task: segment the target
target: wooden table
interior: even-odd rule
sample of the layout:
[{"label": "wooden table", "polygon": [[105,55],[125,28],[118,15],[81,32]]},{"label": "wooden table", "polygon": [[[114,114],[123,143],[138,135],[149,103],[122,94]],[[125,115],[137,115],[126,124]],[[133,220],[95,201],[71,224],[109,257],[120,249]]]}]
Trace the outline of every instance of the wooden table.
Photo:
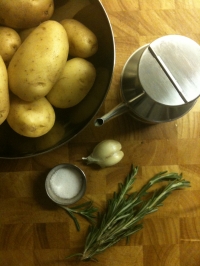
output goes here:
[{"label": "wooden table", "polygon": [[[152,175],[164,170],[182,172],[185,178],[191,182],[191,188],[173,193],[156,213],[150,215],[144,219],[144,228],[132,237],[128,245],[123,241],[117,244],[97,257],[100,262],[96,265],[107,266],[115,265],[124,266],[200,266],[200,100],[196,104],[187,115],[173,122],[154,125],[146,125],[134,120],[127,115],[122,115],[99,128],[95,127],[93,121],[76,137],[69,143],[56,150],[33,158],[9,160],[0,159],[0,266],[34,266],[95,265],[94,262],[80,262],[75,259],[65,260],[65,256],[82,250],[88,226],[86,220],[80,219],[81,231],[77,232],[73,223],[64,210],[58,207],[47,197],[44,186],[46,175],[51,168],[58,164],[67,162],[75,164],[85,172],[88,182],[87,191],[83,200],[93,200],[95,205],[100,208],[105,205],[106,198],[116,190],[118,182],[122,182],[129,171],[131,164],[139,166],[139,173],[134,189],[140,188]],[[118,95],[120,75],[123,67],[129,56],[139,47],[154,40],[159,37],[170,34],[179,34],[187,36],[200,43],[200,0],[133,0],[102,0],[111,22],[114,33],[116,45],[116,64],[110,90],[102,107],[99,111],[98,116],[102,115],[120,102]],[[115,139],[121,142],[125,156],[120,163],[112,167],[103,169],[86,166],[80,159],[90,153],[96,144],[105,139]]]}]

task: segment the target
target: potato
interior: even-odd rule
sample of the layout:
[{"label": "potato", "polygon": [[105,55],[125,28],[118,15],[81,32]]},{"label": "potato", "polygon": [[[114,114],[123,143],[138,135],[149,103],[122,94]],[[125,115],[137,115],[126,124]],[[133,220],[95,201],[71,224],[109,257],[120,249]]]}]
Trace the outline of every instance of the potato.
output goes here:
[{"label": "potato", "polygon": [[85,25],[78,21],[74,19],[63,19],[65,20],[60,21],[67,33],[69,41],[69,54],[74,57],[88,58],[96,53],[98,49],[98,41],[96,35],[88,28]]},{"label": "potato", "polygon": [[55,113],[53,108],[46,98],[44,97],[32,102],[27,102],[22,100],[16,96],[12,94],[10,101],[10,109],[9,113],[7,117],[7,121],[11,128],[16,132],[21,135],[28,137],[38,137],[43,135],[50,131],[53,126],[55,122]]},{"label": "potato", "polygon": [[0,26],[0,55],[1,55],[3,60],[7,63],[10,61],[14,54],[21,44],[21,40],[19,35],[15,30],[8,27],[6,27]]},{"label": "potato", "polygon": [[110,74],[109,69],[108,69],[104,67],[97,67],[96,70],[96,78],[92,90],[90,90],[86,97],[77,106],[71,110],[70,110],[68,119],[69,119],[72,124],[80,124],[88,120],[94,112],[98,109],[100,100],[101,98],[102,102],[105,96],[105,89],[101,89],[103,88],[107,88],[108,84],[108,80],[110,79]]},{"label": "potato", "polygon": [[31,27],[33,28],[25,29],[19,32],[19,35],[21,39],[21,42],[23,42],[30,34],[36,27]]},{"label": "potato", "polygon": [[7,70],[4,62],[1,56],[0,57],[0,125],[5,121],[8,115],[9,111],[10,104],[9,99],[8,82]]},{"label": "potato", "polygon": [[58,108],[68,108],[77,105],[87,94],[90,90],[94,83],[96,76],[96,72],[95,68],[93,64],[82,58],[74,58],[67,61],[64,69],[59,79],[51,90],[46,97],[52,105]]},{"label": "potato", "polygon": [[69,50],[67,35],[65,30],[61,24],[55,21],[50,20],[40,24],[36,29],[32,31],[22,44],[14,55],[8,67],[8,77],[10,90],[20,98],[26,101],[33,101],[45,96],[51,89],[59,77],[65,65],[68,55],[68,48]]},{"label": "potato", "polygon": [[52,0],[18,0],[12,1],[14,0],[1,0],[0,3],[0,24],[3,25],[13,28],[18,29],[25,28],[29,28],[38,26],[40,23],[50,19],[54,11],[54,1]]},{"label": "potato", "polygon": [[35,138],[35,146],[37,150],[42,150],[47,149],[54,146],[55,145],[59,143],[59,141],[63,139],[65,134],[65,127],[59,122],[57,121],[56,120],[54,125],[48,133],[38,138]]}]

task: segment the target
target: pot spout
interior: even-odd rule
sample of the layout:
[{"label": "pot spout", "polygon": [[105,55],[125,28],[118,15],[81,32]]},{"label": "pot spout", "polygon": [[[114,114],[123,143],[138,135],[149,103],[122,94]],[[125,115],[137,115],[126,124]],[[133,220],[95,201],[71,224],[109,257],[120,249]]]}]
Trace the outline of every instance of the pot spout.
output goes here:
[{"label": "pot spout", "polygon": [[128,108],[126,104],[124,103],[120,103],[106,114],[101,117],[102,118],[97,118],[94,123],[96,127],[97,126],[101,126],[110,120],[128,111]]},{"label": "pot spout", "polygon": [[130,100],[126,103],[123,102],[119,104],[111,110],[106,114],[100,118],[97,118],[94,123],[96,127],[97,126],[101,126],[110,120],[116,117],[129,111],[128,103],[129,104],[133,102],[145,94],[144,90],[143,92],[132,99]]}]

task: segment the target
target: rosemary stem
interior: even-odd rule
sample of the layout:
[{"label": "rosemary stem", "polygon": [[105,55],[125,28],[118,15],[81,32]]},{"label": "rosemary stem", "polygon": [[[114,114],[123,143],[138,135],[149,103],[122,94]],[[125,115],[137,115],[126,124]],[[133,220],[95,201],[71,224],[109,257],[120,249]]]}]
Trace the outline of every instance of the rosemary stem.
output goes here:
[{"label": "rosemary stem", "polygon": [[[137,192],[129,193],[135,180],[135,176],[138,171],[138,167],[134,168],[132,167],[130,172],[123,184],[120,184],[118,193],[114,193],[112,198],[107,203],[107,207],[103,215],[99,217],[99,222],[94,226],[90,226],[83,253],[82,254],[81,260],[94,260],[94,256],[102,252],[122,239],[127,237],[142,229],[142,225],[141,220],[147,215],[153,212],[157,211],[158,207],[162,206],[164,200],[170,195],[172,191],[182,188],[190,187],[190,182],[182,179],[182,176],[175,173],[160,172],[152,178]],[[148,190],[155,184],[163,182],[164,180],[168,183],[151,193]]]}]

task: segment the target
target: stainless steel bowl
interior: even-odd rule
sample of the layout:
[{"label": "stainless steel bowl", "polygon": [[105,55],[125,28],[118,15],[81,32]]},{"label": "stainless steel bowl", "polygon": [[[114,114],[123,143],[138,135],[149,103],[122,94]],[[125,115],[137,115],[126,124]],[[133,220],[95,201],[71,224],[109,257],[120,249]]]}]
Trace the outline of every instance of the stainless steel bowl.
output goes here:
[{"label": "stainless steel bowl", "polygon": [[65,18],[74,18],[83,23],[95,33],[98,39],[99,44],[99,48],[97,53],[89,59],[94,65],[97,71],[97,77],[94,85],[89,93],[82,102],[72,108],[66,109],[55,109],[56,117],[56,121],[54,126],[50,132],[43,136],[36,138],[29,138],[21,136],[14,132],[9,126],[6,121],[0,126],[0,158],[21,158],[35,156],[52,150],[68,142],[83,130],[93,118],[101,106],[108,92],[113,72],[115,60],[115,47],[112,29],[109,19],[104,8],[99,0],[55,0],[55,11],[52,19],[59,21]]}]

